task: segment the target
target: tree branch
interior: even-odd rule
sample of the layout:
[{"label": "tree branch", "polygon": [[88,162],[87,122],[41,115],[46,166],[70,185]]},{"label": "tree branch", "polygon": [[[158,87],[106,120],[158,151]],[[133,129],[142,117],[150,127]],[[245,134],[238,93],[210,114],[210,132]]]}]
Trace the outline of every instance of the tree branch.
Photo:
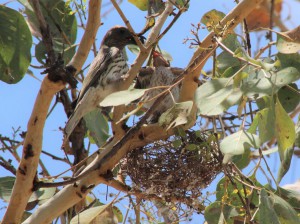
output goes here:
[{"label": "tree branch", "polygon": [[31,2],[37,19],[39,23],[41,33],[43,42],[45,46],[47,52],[48,58],[48,64],[51,65],[55,63],[56,59],[55,53],[53,47],[52,37],[50,32],[49,27],[42,13],[39,0],[32,0]]},{"label": "tree branch", "polygon": [[86,28],[84,33],[77,50],[75,54],[71,60],[68,64],[67,67],[71,67],[75,68],[76,72],[76,73],[80,71],[82,67],[86,60],[92,45],[95,40],[98,29],[101,24],[101,19],[100,15],[101,11],[101,6],[102,0],[91,0],[89,1],[89,5],[88,18]]},{"label": "tree branch", "polygon": [[27,132],[26,137],[24,141],[23,148],[22,158],[16,173],[16,180],[13,189],[11,198],[9,202],[8,208],[4,217],[3,223],[20,223],[21,219],[29,198],[32,194],[33,184],[34,177],[36,176],[36,172],[42,147],[43,131],[44,126],[49,107],[55,93],[63,89],[65,85],[61,82],[55,83],[49,80],[48,76],[46,76],[43,81],[40,89],[30,118],[27,127]]},{"label": "tree branch", "polygon": [[[190,61],[188,67],[184,73],[185,76],[182,85],[180,96],[180,102],[188,101],[190,100],[194,100],[194,94],[199,84],[195,81],[199,79],[201,71],[207,60],[211,56],[215,50],[217,46],[217,44],[213,42],[213,37],[217,34],[212,31],[208,35],[202,42]],[[243,0],[230,12],[220,21],[220,25],[229,25],[225,35],[221,37],[224,39],[228,33],[232,30],[247,17],[250,13],[252,11],[256,8],[257,5],[261,4],[263,0]]]}]

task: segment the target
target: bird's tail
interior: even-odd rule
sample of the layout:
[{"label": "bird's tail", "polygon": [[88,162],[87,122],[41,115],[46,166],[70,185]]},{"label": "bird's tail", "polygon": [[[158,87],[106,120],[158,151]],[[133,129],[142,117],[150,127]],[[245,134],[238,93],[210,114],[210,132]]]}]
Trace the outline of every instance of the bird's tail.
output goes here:
[{"label": "bird's tail", "polygon": [[68,121],[67,122],[64,130],[66,139],[70,138],[69,137],[72,133],[75,128],[80,121],[82,117],[83,116],[80,116],[78,112],[75,110],[73,114],[70,116]]}]

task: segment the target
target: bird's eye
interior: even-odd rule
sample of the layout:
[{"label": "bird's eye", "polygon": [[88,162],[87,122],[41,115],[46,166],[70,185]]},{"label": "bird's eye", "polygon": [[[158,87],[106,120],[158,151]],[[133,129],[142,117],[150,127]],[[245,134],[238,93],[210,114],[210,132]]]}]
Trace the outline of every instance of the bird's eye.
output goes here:
[{"label": "bird's eye", "polygon": [[124,34],[125,32],[126,31],[121,29],[119,32],[121,33],[119,34]]}]

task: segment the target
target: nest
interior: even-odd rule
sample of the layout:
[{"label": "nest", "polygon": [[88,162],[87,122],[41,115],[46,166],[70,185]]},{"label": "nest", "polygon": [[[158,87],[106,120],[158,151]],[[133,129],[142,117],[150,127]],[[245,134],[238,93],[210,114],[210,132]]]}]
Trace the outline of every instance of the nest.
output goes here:
[{"label": "nest", "polygon": [[219,152],[216,142],[209,140],[208,134],[202,134],[198,131],[187,131],[180,135],[172,136],[167,140],[155,142],[144,147],[136,149],[128,153],[121,165],[122,171],[129,175],[136,188],[143,191],[146,194],[153,194],[161,197],[167,202],[180,201],[190,205],[187,201],[195,200],[201,196],[201,190],[209,185],[216,176],[221,171],[222,165],[221,166],[222,157]]}]

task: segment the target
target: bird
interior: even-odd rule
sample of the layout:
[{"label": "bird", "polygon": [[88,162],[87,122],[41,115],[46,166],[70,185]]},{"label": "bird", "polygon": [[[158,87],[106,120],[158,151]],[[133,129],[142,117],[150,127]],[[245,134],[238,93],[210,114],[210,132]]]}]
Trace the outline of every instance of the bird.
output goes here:
[{"label": "bird", "polygon": [[[99,103],[107,96],[112,93],[119,91],[120,82],[126,78],[125,76],[129,68],[126,62],[126,57],[124,54],[124,46],[131,44],[137,45],[133,35],[127,28],[120,26],[114,26],[106,33],[102,41],[97,55],[91,64],[88,72],[83,82],[81,90],[75,103],[75,107],[74,111],[69,118],[67,122],[64,130],[67,140],[83,116],[99,107]],[[139,35],[141,42],[143,42],[144,36]]]},{"label": "bird", "polygon": [[[167,89],[162,87],[167,87],[173,84],[176,79],[180,73],[177,72],[176,69],[171,68],[169,61],[166,60],[160,52],[154,50],[152,54],[153,62],[153,68],[147,68],[140,72],[136,80],[135,89],[145,89],[150,88],[140,100],[140,102],[144,102],[143,107],[148,110],[153,104],[157,96],[161,93]],[[164,98],[160,104],[153,113],[148,119],[148,123],[156,123],[162,113],[163,113],[173,106],[179,100],[180,86],[179,84],[172,88],[171,92]],[[162,88],[152,88],[154,87],[160,87]]]}]

